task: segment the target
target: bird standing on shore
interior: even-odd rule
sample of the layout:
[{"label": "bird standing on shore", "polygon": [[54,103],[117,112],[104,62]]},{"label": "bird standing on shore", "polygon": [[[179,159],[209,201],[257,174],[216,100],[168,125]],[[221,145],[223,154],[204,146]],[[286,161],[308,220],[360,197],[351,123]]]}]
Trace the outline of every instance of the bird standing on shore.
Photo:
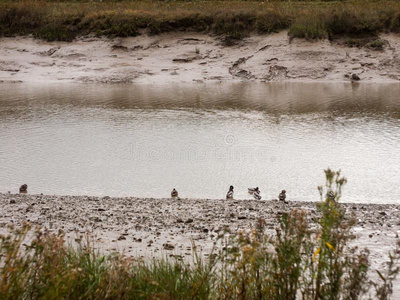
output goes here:
[{"label": "bird standing on shore", "polygon": [[257,187],[255,188],[248,188],[248,193],[251,194],[256,193],[254,192],[259,192],[259,188]]},{"label": "bird standing on shore", "polygon": [[258,200],[262,200],[261,199],[260,191],[258,187],[254,188],[248,188],[248,193],[253,195],[254,199]]},{"label": "bird standing on shore", "polygon": [[286,198],[286,192],[287,191],[283,190],[282,191],[279,195],[279,200],[285,202],[283,203],[287,203]]},{"label": "bird standing on shore", "polygon": [[229,199],[233,199],[234,191],[233,192],[234,187],[231,185],[227,194],[226,193],[226,197],[227,201]]},{"label": "bird standing on shore", "polygon": [[178,192],[174,187],[171,193],[171,197],[173,198],[177,198],[178,196]]},{"label": "bird standing on shore", "polygon": [[22,184],[24,185],[21,185],[19,189],[19,193],[23,193],[26,194],[27,192],[27,188],[28,188],[27,184]]}]

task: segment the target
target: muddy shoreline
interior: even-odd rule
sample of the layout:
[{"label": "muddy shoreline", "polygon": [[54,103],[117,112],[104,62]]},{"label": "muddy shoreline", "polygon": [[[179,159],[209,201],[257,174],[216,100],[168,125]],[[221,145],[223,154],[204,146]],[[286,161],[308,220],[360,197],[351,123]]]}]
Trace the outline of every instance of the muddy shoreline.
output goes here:
[{"label": "muddy shoreline", "polygon": [[[0,234],[5,234],[9,225],[21,226],[25,221],[53,233],[64,233],[67,241],[73,243],[89,234],[93,239],[94,248],[104,253],[119,252],[125,255],[144,259],[166,257],[182,259],[189,261],[193,260],[193,245],[205,258],[209,256],[220,233],[228,229],[233,233],[249,230],[254,227],[260,217],[266,221],[266,233],[274,234],[280,214],[297,209],[305,210],[312,227],[318,214],[315,202],[291,202],[285,204],[276,200],[237,200],[183,199],[176,200],[170,199],[138,198],[130,197],[122,198],[75,196],[0,194]],[[342,203],[348,216],[355,215],[357,222],[352,233],[357,237],[353,243],[360,249],[368,248],[370,252],[371,276],[377,280],[375,270],[384,268],[390,251],[394,249],[400,229],[400,205],[388,204],[364,204]],[[394,282],[394,300],[400,293],[400,279]]]},{"label": "muddy shoreline", "polygon": [[[203,251],[209,251],[221,230],[228,228],[233,232],[253,228],[259,218],[265,219],[267,228],[272,234],[278,224],[278,218],[282,213],[297,209],[306,210],[311,224],[318,215],[316,202],[303,202],[293,201],[285,204],[276,200],[237,200],[183,199],[175,200],[171,199],[139,198],[128,197],[122,198],[75,196],[0,194],[0,231],[4,233],[8,224],[20,226],[26,221],[34,225],[44,227],[53,232],[63,231],[68,238],[89,232],[95,236],[100,247],[108,251],[123,251],[130,255],[156,256],[165,250],[163,244],[172,244],[174,252],[183,255],[192,254],[187,250],[191,245],[191,240],[195,241]],[[388,204],[363,204],[343,203],[348,216],[355,215],[357,222],[354,232],[366,246],[378,246],[381,252],[386,247],[390,249],[400,228],[400,205]]]},{"label": "muddy shoreline", "polygon": [[381,51],[365,47],[350,47],[342,40],[331,41],[325,40],[311,42],[301,39],[290,39],[286,30],[272,35],[253,35],[231,46],[224,45],[221,37],[195,33],[170,33],[153,36],[143,35],[132,38],[111,38],[81,37],[72,42],[48,42],[27,37],[0,38],[0,82],[31,83],[69,82],[88,83],[139,83],[162,84],[196,82],[239,82],[244,81],[267,82],[352,82],[383,83],[400,82],[400,36],[395,34],[381,34],[380,38],[385,44]]}]

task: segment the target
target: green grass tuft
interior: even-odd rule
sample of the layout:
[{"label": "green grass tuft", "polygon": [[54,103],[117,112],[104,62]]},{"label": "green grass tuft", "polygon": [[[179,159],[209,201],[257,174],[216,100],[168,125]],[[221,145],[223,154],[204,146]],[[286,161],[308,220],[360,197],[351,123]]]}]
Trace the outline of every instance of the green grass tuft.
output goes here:
[{"label": "green grass tuft", "polygon": [[313,40],[324,39],[328,37],[328,32],[325,24],[321,20],[311,16],[304,15],[302,18],[297,18],[291,25],[289,29],[289,36],[292,38],[304,38],[308,40]]}]

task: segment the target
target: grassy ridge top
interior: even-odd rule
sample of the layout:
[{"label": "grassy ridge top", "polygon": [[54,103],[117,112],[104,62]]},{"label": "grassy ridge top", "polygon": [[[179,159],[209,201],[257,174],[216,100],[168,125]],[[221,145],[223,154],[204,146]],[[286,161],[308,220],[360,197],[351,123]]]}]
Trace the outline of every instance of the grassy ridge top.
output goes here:
[{"label": "grassy ridge top", "polygon": [[336,3],[345,2],[380,2],[383,0],[233,0],[235,1],[229,0],[0,0],[0,2],[29,2],[54,2],[58,3],[62,2],[67,3],[95,3],[93,2],[102,3],[100,2],[107,3],[129,2],[134,3],[141,3],[148,2],[146,3],[163,2],[184,2],[188,3],[203,2],[214,2],[212,3],[221,2],[244,2],[248,3],[255,2],[289,2],[306,3],[315,2],[313,3],[330,2],[338,2]]},{"label": "grassy ridge top", "polygon": [[209,32],[226,36],[227,39],[240,39],[252,32],[264,34],[289,28],[289,34],[293,37],[312,39],[332,37],[336,35],[372,35],[384,31],[400,32],[400,3],[396,1],[322,1],[292,2],[275,0],[270,2],[252,1],[167,1],[114,1],[110,0],[102,2],[76,1],[0,1],[0,36],[27,35],[32,33],[35,37],[51,40],[62,40],[69,41],[79,35],[91,34],[111,36],[135,36],[139,34],[140,29],[148,29],[150,35],[173,31],[186,31]]}]

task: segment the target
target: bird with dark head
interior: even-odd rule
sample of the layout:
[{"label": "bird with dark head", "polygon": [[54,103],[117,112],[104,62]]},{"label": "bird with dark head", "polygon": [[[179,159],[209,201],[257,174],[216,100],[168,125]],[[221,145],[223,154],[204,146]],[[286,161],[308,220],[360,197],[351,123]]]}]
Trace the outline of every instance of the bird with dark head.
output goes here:
[{"label": "bird with dark head", "polygon": [[27,188],[28,188],[27,184],[24,184],[20,186],[19,191],[21,193],[27,193]]},{"label": "bird with dark head", "polygon": [[250,194],[254,194],[252,193],[258,192],[259,194],[259,188],[257,187],[255,188],[248,188],[248,193]]},{"label": "bird with dark head", "polygon": [[261,200],[262,196],[261,198],[260,191],[258,190],[254,192],[253,195],[254,199],[257,200]]},{"label": "bird with dark head", "polygon": [[279,200],[285,202],[283,203],[287,203],[286,198],[286,192],[287,191],[283,190],[282,191],[279,195]]},{"label": "bird with dark head", "polygon": [[234,191],[233,192],[234,187],[231,185],[227,194],[226,195],[226,199],[233,199]]},{"label": "bird with dark head", "polygon": [[178,196],[178,192],[174,187],[171,193],[171,197],[173,198],[177,198]]}]

